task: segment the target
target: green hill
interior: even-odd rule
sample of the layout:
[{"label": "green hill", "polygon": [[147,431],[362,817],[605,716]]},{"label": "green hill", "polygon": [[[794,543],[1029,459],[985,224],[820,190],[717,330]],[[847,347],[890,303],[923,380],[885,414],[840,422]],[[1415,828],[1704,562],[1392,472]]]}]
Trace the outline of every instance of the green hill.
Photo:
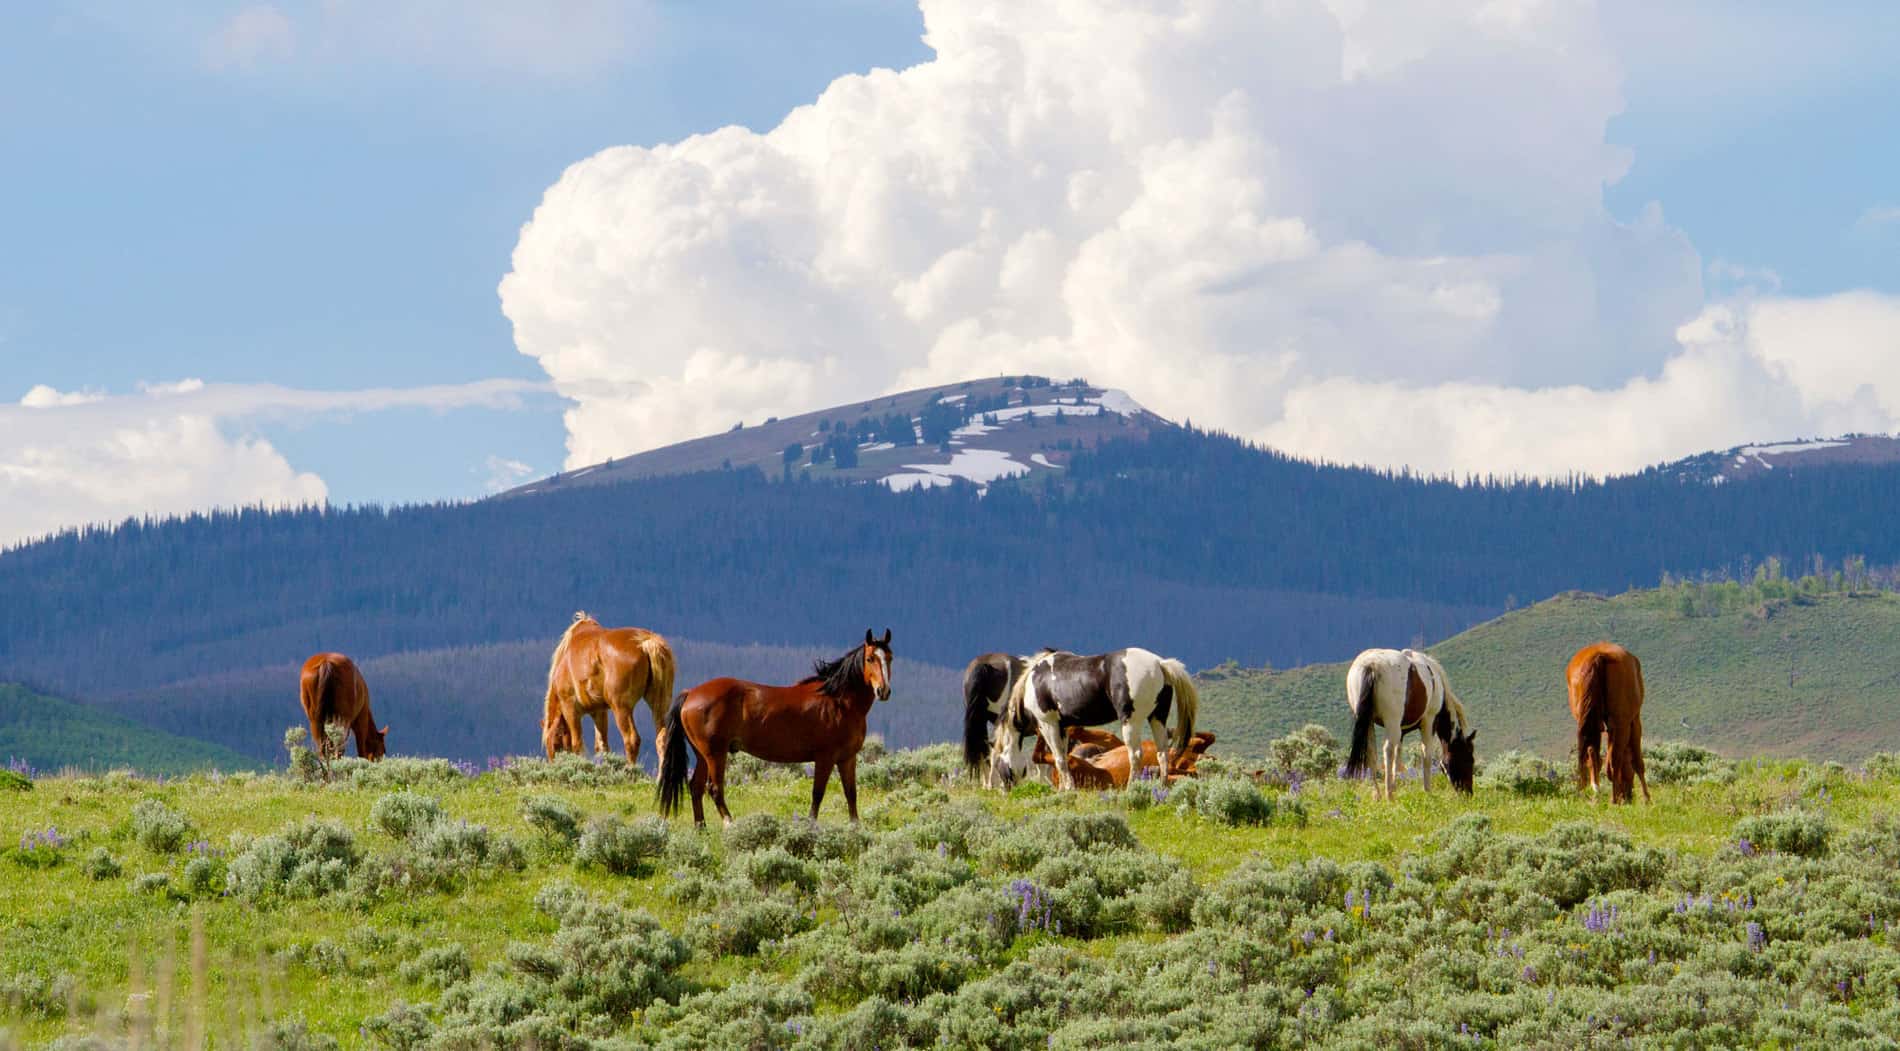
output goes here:
[{"label": "green hill", "polygon": [[0,760],[22,759],[38,770],[56,770],[69,767],[98,770],[129,766],[147,774],[176,774],[212,768],[227,770],[254,769],[260,764],[229,749],[211,743],[161,732],[82,704],[35,693],[19,685],[0,683]]},{"label": "green hill", "polygon": [[[1646,739],[1688,740],[1726,753],[1849,759],[1900,746],[1900,594],[1829,590],[1820,582],[1770,581],[1764,584],[1678,585],[1608,597],[1572,592],[1502,616],[1429,647],[1441,660],[1480,731],[1480,755],[1519,747],[1554,756],[1568,752],[1574,731],[1562,678],[1567,659],[1581,646],[1608,637],[1628,647],[1643,660],[1647,690],[1644,716]],[[1203,672],[1203,723],[1237,754],[1260,754],[1271,739],[1312,721],[1345,736],[1348,724],[1343,685],[1347,663],[1334,663],[1281,671],[1224,666]],[[1368,640],[1368,644],[1405,645],[1408,640]]]}]

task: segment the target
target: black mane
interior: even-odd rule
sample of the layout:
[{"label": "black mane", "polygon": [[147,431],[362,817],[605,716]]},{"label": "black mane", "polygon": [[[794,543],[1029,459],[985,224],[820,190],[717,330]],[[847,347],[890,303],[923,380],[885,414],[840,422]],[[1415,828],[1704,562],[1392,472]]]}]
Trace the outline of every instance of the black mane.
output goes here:
[{"label": "black mane", "polygon": [[834,698],[841,698],[855,683],[866,685],[863,672],[864,662],[862,646],[855,646],[840,658],[831,661],[815,660],[812,675],[801,681],[801,684],[818,682],[823,693]]}]

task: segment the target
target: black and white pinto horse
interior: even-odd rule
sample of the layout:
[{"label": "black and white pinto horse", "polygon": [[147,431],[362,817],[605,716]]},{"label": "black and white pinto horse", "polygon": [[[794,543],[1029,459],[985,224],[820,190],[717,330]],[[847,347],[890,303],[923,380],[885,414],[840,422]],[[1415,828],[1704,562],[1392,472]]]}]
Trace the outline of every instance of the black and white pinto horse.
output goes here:
[{"label": "black and white pinto horse", "polygon": [[984,787],[992,787],[993,769],[985,762],[995,733],[995,727],[1015,683],[1027,666],[1029,658],[993,651],[973,659],[966,668],[963,679],[965,707],[963,735],[963,757],[966,768],[973,774],[981,773]]},{"label": "black and white pinto horse", "polygon": [[1390,799],[1395,791],[1404,733],[1418,729],[1423,744],[1422,787],[1429,791],[1435,744],[1443,748],[1448,779],[1454,788],[1467,794],[1472,791],[1475,731],[1470,730],[1465,707],[1451,689],[1443,666],[1430,655],[1415,650],[1368,649],[1357,656],[1346,675],[1347,703],[1355,718],[1346,767],[1348,777],[1366,774],[1375,723],[1385,729],[1379,796]]},{"label": "black and white pinto horse", "polygon": [[1151,735],[1164,771],[1178,758],[1169,754],[1170,737],[1166,721],[1171,709],[1178,713],[1175,739],[1184,748],[1192,736],[1198,708],[1198,690],[1183,664],[1136,647],[1090,656],[1046,650],[1028,659],[1026,670],[1017,677],[996,728],[992,749],[993,779],[1005,787],[1025,777],[1033,761],[1035,739],[1039,734],[1053,760],[1062,791],[1074,788],[1068,761],[1067,728],[1115,726],[1131,757],[1139,757],[1144,725]]}]

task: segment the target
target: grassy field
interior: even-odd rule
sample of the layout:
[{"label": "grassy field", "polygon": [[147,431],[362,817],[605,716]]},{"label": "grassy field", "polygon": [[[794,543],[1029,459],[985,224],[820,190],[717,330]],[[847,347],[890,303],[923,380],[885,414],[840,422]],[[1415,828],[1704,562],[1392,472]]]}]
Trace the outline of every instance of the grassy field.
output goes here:
[{"label": "grassy field", "polygon": [[[1634,592],[1611,598],[1573,592],[1518,610],[1429,647],[1441,660],[1481,732],[1481,752],[1516,748],[1556,755],[1568,749],[1574,730],[1561,679],[1568,658],[1582,646],[1606,637],[1622,643],[1642,658],[1647,688],[1644,718],[1647,737],[1691,740],[1730,754],[1790,756],[1823,754],[1848,759],[1900,747],[1900,594],[1810,591],[1779,581],[1780,586],[1692,585]],[[1259,753],[1267,741],[1307,722],[1319,723],[1345,735],[1344,663],[1277,671],[1228,667],[1201,672],[1206,724],[1220,733],[1223,747]],[[1417,640],[1386,640],[1391,647],[1416,644]]]},{"label": "grassy field", "polygon": [[108,712],[67,700],[41,695],[17,684],[0,683],[0,763],[22,760],[40,769],[55,770],[67,767],[101,771],[128,766],[148,773],[166,775],[216,768],[228,771],[261,768],[259,762],[216,744],[154,730]]},{"label": "grassy field", "polygon": [[942,748],[888,755],[864,768],[863,826],[847,827],[835,783],[819,826],[802,821],[810,783],[796,771],[743,763],[729,796],[740,824],[704,832],[652,818],[652,783],[618,766],[522,761],[474,776],[439,760],[345,761],[327,783],[281,774],[143,780],[121,774],[0,784],[0,1047],[102,1036],[109,1046],[612,1047],[1581,1046],[1629,1039],[1680,1046],[1890,1045],[1900,1026],[1900,894],[1891,875],[1900,858],[1900,763],[1880,757],[1869,772],[1789,760],[1732,763],[1693,753],[1655,764],[1655,804],[1613,808],[1583,799],[1519,756],[1498,761],[1471,799],[1406,782],[1395,804],[1376,803],[1368,786],[1323,778],[1262,786],[1220,773],[1189,786],[1056,796],[1033,787],[1005,796],[968,787]]}]

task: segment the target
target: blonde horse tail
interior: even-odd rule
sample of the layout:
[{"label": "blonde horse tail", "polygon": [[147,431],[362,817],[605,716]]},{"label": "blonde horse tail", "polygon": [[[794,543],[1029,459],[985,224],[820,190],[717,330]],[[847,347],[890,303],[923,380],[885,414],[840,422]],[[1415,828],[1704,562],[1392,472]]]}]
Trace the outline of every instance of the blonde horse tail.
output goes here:
[{"label": "blonde horse tail", "polygon": [[657,634],[650,634],[638,644],[650,663],[644,696],[653,716],[657,734],[663,736],[672,699],[676,670],[674,655],[665,639]]},{"label": "blonde horse tail", "polygon": [[1174,692],[1174,701],[1178,710],[1176,746],[1164,767],[1164,774],[1188,752],[1198,713],[1198,689],[1182,661],[1165,658],[1161,663],[1165,679]]}]

